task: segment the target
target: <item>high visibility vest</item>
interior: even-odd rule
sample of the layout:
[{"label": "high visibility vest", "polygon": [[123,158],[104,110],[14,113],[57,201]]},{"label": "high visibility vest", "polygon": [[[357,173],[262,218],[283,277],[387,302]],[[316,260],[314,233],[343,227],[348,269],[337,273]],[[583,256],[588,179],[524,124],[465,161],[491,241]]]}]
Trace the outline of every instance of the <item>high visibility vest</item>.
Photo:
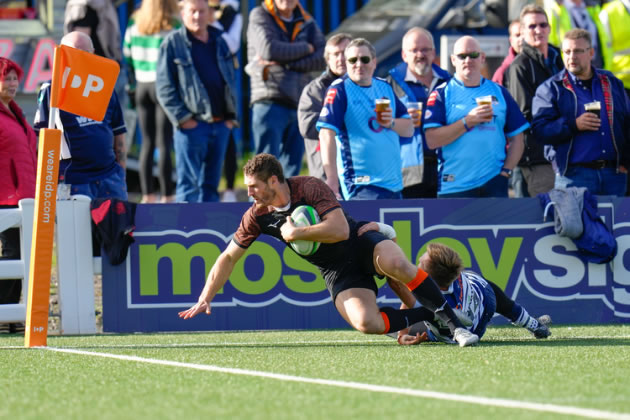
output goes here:
[{"label": "high visibility vest", "polygon": [[[545,9],[548,17],[550,28],[550,32],[548,42],[556,47],[560,48],[565,35],[569,30],[574,29],[569,11],[555,0],[545,2]],[[606,67],[605,56],[603,52],[606,41],[606,32],[600,21],[599,15],[601,11],[601,7],[597,5],[586,6],[586,10],[597,29],[602,58]]]},{"label": "high visibility vest", "polygon": [[624,5],[620,0],[615,0],[604,5],[599,17],[603,27],[606,32],[607,43],[604,49],[606,68],[622,81],[626,89],[630,89],[630,15]]}]

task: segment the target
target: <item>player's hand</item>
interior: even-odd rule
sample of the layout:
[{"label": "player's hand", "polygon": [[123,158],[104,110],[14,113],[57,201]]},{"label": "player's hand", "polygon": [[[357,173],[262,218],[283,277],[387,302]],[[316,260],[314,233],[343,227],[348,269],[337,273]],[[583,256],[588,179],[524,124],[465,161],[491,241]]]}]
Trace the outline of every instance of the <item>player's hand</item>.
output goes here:
[{"label": "player's hand", "polygon": [[293,240],[299,239],[295,237],[296,227],[293,223],[289,215],[288,217],[287,215],[285,223],[280,227],[281,234],[284,240],[288,242],[295,241]]},{"label": "player's hand", "polygon": [[492,121],[493,115],[493,109],[491,105],[482,105],[474,108],[467,114],[466,118],[466,122],[469,127],[473,127],[482,123],[486,123]]},{"label": "player's hand", "polygon": [[380,230],[378,224],[375,222],[370,222],[366,224],[361,226],[358,230],[358,236],[360,236],[366,232],[371,231],[378,231]]},{"label": "player's hand", "polygon": [[204,301],[198,302],[190,308],[184,311],[178,313],[179,317],[184,319],[188,319],[192,318],[201,313],[204,312],[208,315],[212,314],[211,313],[211,307],[209,303]]},{"label": "player's hand", "polygon": [[601,121],[594,113],[590,112],[585,112],[576,119],[576,125],[579,131],[597,131],[601,125]]},{"label": "player's hand", "polygon": [[398,339],[397,340],[400,345],[416,345],[422,342],[428,341],[428,336],[426,332],[416,334],[416,336],[412,336],[407,334],[401,334],[402,330],[398,335]]}]

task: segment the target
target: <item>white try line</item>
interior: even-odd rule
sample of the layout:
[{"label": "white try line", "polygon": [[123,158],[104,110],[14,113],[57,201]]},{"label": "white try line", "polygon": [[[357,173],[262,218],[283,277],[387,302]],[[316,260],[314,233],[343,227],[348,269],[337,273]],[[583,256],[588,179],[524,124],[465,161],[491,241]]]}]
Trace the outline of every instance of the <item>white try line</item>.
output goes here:
[{"label": "white try line", "polygon": [[624,420],[630,420],[630,414],[610,412],[601,410],[549,404],[536,403],[514,400],[437,392],[353,382],[312,378],[250,370],[180,362],[114,354],[93,352],[73,349],[46,347],[42,349],[56,352],[115,359],[134,362],[176,367],[229,374],[249,376],[283,381],[304,383],[384,393],[467,403],[481,405],[563,414],[590,418]]},{"label": "white try line", "polygon": [[[157,342],[153,343],[123,344],[96,344],[66,345],[62,348],[71,349],[82,349],[89,348],[94,349],[157,348],[182,348],[205,347],[209,348],[216,347],[262,347],[285,346],[318,345],[322,346],[327,345],[334,345],[393,344],[396,342],[390,338],[383,337],[378,339],[350,339],[328,340],[304,340],[282,341],[254,342],[237,341],[211,342],[169,343],[161,343]],[[483,339],[481,346],[487,344],[509,342],[537,343],[582,340],[630,339],[630,335],[606,336],[553,336],[546,340],[536,340],[532,337],[528,335],[523,337],[497,337],[490,339]],[[0,346],[0,350],[30,350],[22,345],[9,345],[7,346]],[[430,342],[422,343],[421,346],[433,345],[443,345],[443,343],[437,343]]]}]

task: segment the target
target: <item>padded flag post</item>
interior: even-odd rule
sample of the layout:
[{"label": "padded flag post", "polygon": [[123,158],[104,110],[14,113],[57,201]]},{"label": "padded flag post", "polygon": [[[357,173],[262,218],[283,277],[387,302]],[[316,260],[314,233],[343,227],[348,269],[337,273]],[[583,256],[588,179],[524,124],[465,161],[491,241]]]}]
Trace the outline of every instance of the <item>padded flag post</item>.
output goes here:
[{"label": "padded flag post", "polygon": [[31,255],[29,271],[29,281],[27,305],[25,341],[25,347],[46,346],[47,342],[47,335],[50,286],[55,220],[57,185],[61,144],[61,131],[54,129],[42,129],[39,134],[38,163],[33,230],[33,238],[31,246]]}]

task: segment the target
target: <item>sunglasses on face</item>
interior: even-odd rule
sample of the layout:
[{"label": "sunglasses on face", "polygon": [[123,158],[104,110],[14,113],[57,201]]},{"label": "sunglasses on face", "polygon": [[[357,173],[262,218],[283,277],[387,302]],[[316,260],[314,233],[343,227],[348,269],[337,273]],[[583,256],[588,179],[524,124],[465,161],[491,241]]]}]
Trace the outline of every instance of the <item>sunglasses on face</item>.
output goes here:
[{"label": "sunglasses on face", "polygon": [[543,23],[533,24],[528,25],[527,28],[530,30],[535,30],[537,26],[538,27],[541,29],[544,29],[548,27],[549,25],[548,23],[544,22]]},{"label": "sunglasses on face", "polygon": [[371,57],[369,56],[362,56],[358,57],[351,57],[347,59],[347,62],[351,64],[355,64],[359,60],[362,62],[360,63],[366,64],[370,63],[371,59]]},{"label": "sunglasses on face", "polygon": [[479,52],[472,52],[468,53],[456,54],[456,57],[461,60],[463,61],[467,58],[475,59],[479,58],[479,57],[481,53]]}]

